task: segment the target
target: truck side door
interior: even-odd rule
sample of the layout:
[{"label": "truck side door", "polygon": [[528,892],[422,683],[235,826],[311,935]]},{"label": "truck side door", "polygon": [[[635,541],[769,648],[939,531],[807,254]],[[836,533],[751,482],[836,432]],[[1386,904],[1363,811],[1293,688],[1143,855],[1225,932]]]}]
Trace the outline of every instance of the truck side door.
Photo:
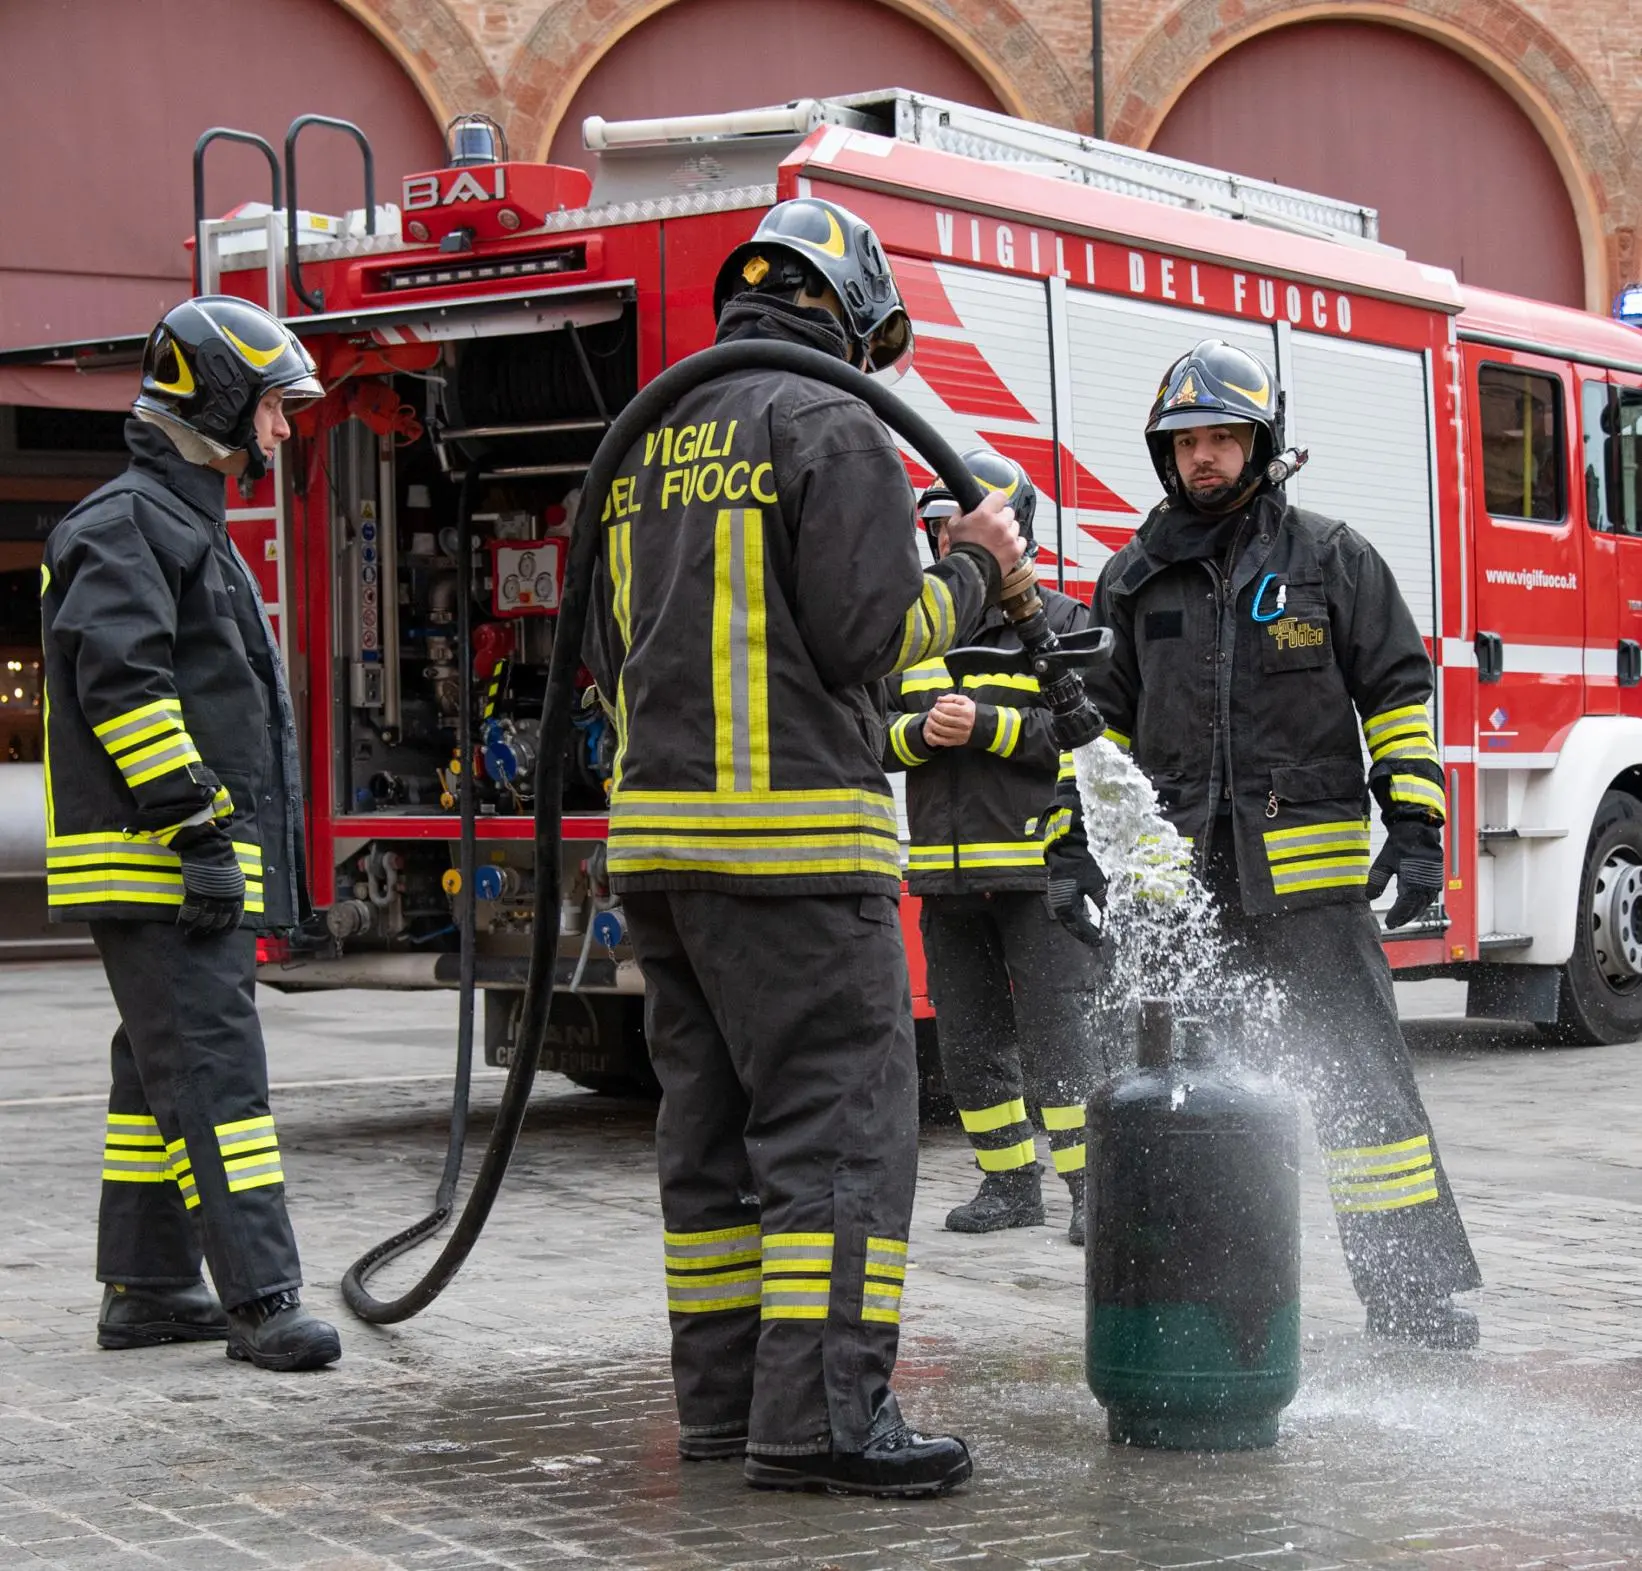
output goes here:
[{"label": "truck side door", "polygon": [[1642,378],[1614,371],[1604,381],[1586,380],[1582,387],[1584,481],[1590,524],[1587,579],[1592,618],[1606,616],[1605,637],[1590,636],[1587,654],[1587,711],[1642,716],[1642,449]]},{"label": "truck side door", "polygon": [[1467,392],[1472,414],[1469,437],[1470,497],[1476,544],[1476,593],[1480,690],[1478,742],[1482,755],[1547,755],[1585,710],[1585,510],[1573,498],[1570,480],[1576,449],[1577,395],[1569,367],[1549,357],[1468,343],[1465,348]]}]

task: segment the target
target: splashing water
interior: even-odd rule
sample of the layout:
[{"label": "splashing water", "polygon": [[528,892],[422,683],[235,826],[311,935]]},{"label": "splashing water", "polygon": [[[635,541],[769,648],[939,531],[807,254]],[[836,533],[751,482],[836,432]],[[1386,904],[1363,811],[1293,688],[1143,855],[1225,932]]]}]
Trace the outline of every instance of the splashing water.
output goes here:
[{"label": "splashing water", "polygon": [[1106,1007],[1126,1014],[1146,998],[1170,1002],[1176,1016],[1234,1025],[1244,1040],[1274,1032],[1282,999],[1273,982],[1244,973],[1230,961],[1221,938],[1215,897],[1191,873],[1192,847],[1162,815],[1154,788],[1130,756],[1103,736],[1073,752],[1090,851],[1108,878]]}]

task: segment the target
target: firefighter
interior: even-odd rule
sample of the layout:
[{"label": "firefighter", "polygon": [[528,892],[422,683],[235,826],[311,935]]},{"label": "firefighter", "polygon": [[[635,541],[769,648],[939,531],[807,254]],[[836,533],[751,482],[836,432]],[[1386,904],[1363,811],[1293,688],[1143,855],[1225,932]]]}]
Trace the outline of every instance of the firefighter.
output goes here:
[{"label": "firefighter", "polygon": [[[663,1093],[656,1134],[681,1457],[741,1458],[749,1484],[885,1495],[935,1494],[967,1479],[972,1465],[962,1440],[909,1430],[891,1390],[918,1151],[916,1077],[907,969],[896,907],[901,876],[895,807],[883,769],[883,677],[938,655],[975,626],[1021,546],[1003,495],[951,526],[952,550],[927,573],[919,572],[906,471],[885,430],[857,398],[798,375],[746,370],[699,386],[629,452],[609,499],[587,659],[615,711],[618,745],[610,803],[608,867],[645,980],[647,1042]],[[885,368],[910,350],[911,326],[874,231],[835,203],[803,198],[776,205],[717,275],[718,341],[805,345],[867,370]]]},{"label": "firefighter", "polygon": [[[1097,955],[1058,925],[1046,905],[1045,870],[1035,819],[1062,763],[1034,679],[1005,672],[966,674],[958,685],[937,656],[892,676],[886,769],[906,771],[910,842],[907,888],[922,899],[920,922],[943,1073],[982,1173],[978,1195],[946,1216],[948,1230],[977,1233],[1045,1223],[1042,1177],[1027,1099],[1044,1124],[1056,1171],[1066,1180],[1073,1205],[1068,1238],[1083,1244],[1084,1109],[1095,1057],[1092,991],[1098,983]],[[1018,463],[985,447],[963,455],[966,466],[982,486],[1009,498],[1028,554],[1035,556],[1036,487]],[[958,510],[950,490],[937,484],[920,498],[917,510],[935,561],[950,550],[949,523]],[[1057,635],[1088,626],[1088,610],[1073,598],[1040,585],[1045,612]],[[1013,652],[1021,647],[1001,612],[993,608],[968,642]]]},{"label": "firefighter", "polygon": [[[1478,1322],[1450,1296],[1480,1285],[1480,1275],[1438,1154],[1397,1018],[1391,975],[1369,899],[1398,884],[1386,926],[1398,929],[1425,913],[1442,889],[1443,778],[1428,711],[1433,676],[1422,638],[1384,560],[1347,525],[1289,506],[1266,469],[1282,448],[1282,395],[1264,365],[1232,345],[1206,339],[1169,367],[1150,412],[1145,436],[1167,496],[1100,574],[1095,613],[1116,635],[1115,658],[1090,681],[1114,739],[1150,777],[1165,815],[1193,843],[1195,870],[1215,896],[1231,957],[1281,987],[1281,1036],[1309,1100],[1322,1144],[1342,1244],[1373,1335],[1455,1350],[1476,1345]],[[1087,860],[1075,788],[1067,781],[1046,829],[1051,896],[1068,926],[1086,925],[1099,874]],[[1379,805],[1388,839],[1370,865],[1369,793]]]},{"label": "firefighter", "polygon": [[[322,395],[306,350],[274,317],[242,300],[209,295],[178,305],[159,322],[145,348],[140,391],[125,431],[131,466],[73,510],[49,536],[42,578],[46,711],[48,897],[52,919],[89,922],[121,1020],[113,1042],[96,1269],[105,1288],[97,1339],[107,1349],[226,1338],[228,1357],[276,1370],[316,1368],[341,1356],[337,1332],[301,1307],[298,1254],[289,1218],[254,991],[257,931],[293,927],[303,913],[302,802],[292,712],[273,636],[251,573],[230,543],[225,524],[225,478],[265,475],[294,406]],[[221,1302],[201,1280],[202,1245]]]}]

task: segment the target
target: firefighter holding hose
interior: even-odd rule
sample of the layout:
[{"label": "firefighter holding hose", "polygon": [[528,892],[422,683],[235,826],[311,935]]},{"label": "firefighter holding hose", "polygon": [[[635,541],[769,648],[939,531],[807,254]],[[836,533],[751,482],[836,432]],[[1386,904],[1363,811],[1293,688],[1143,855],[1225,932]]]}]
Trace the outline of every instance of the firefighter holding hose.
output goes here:
[{"label": "firefighter holding hose", "polygon": [[[1385,561],[1347,525],[1289,506],[1267,468],[1283,449],[1282,394],[1263,364],[1230,344],[1206,339],[1168,368],[1146,423],[1146,440],[1167,496],[1101,573],[1095,615],[1116,636],[1112,662],[1086,679],[1115,740],[1151,778],[1164,816],[1193,844],[1195,871],[1217,898],[1223,935],[1236,961],[1275,980],[1283,994],[1281,1033],[1306,1092],[1323,1146],[1341,1241],[1373,1335],[1447,1350],[1476,1345],[1477,1319],[1451,1300],[1481,1279],[1438,1153],[1399,1025],[1390,970],[1369,900],[1397,881],[1387,926],[1396,930],[1422,915],[1443,889],[1444,781],[1428,711],[1433,675],[1421,635]],[[1068,926],[1086,922],[1083,895],[1104,884],[1089,858],[1075,785],[1064,779],[1045,829],[1051,897]],[[1370,863],[1369,794],[1379,805],[1387,842]]]},{"label": "firefighter holding hose", "polygon": [[[294,927],[303,916],[302,799],[293,715],[276,644],[254,580],[226,534],[225,478],[263,475],[289,432],[285,413],[323,394],[307,351],[279,321],[245,300],[207,295],[176,306],[150,335],[127,437],[131,466],[56,525],[46,547],[42,594],[46,713],[48,899],[53,920],[88,920],[121,1020],[113,1042],[96,1270],[105,1287],[97,1340],[106,1349],[226,1338],[228,1356],[274,1370],[314,1369],[341,1356],[336,1330],[305,1311],[254,993],[257,931]],[[200,1277],[202,1246],[221,1302]]]},{"label": "firefighter holding hose", "polygon": [[[881,424],[857,398],[803,376],[753,369],[711,380],[688,393],[629,452],[610,491],[586,657],[617,719],[607,863],[645,979],[647,1041],[663,1094],[656,1134],[681,1457],[741,1459],[751,1485],[895,1496],[938,1493],[965,1481],[972,1467],[962,1440],[910,1430],[891,1392],[916,1171],[917,1097],[909,986],[897,910],[901,874],[895,809],[883,768],[883,678],[941,654],[974,627],[1022,551],[1013,515],[1001,493],[951,525],[952,550],[925,573],[919,570],[905,467]],[[724,264],[717,282],[718,341],[805,345],[869,371],[888,367],[911,350],[911,326],[877,236],[839,205],[804,198],[778,204]]]},{"label": "firefighter holding hose", "polygon": [[[1056,1173],[1066,1181],[1071,1201],[1070,1242],[1084,1243],[1084,1109],[1096,1059],[1092,995],[1100,977],[1096,955],[1058,925],[1045,905],[1045,865],[1035,819],[1063,759],[1036,678],[1002,668],[1021,643],[1000,609],[992,607],[968,644],[999,650],[998,668],[954,677],[940,657],[930,658],[892,677],[886,769],[906,771],[909,833],[908,890],[921,898],[921,928],[943,1072],[982,1174],[978,1194],[945,1218],[948,1230],[978,1233],[1045,1223],[1042,1176],[1027,1097],[1042,1120]],[[983,489],[1009,498],[1029,557],[1035,557],[1036,486],[1017,462],[985,447],[963,455],[963,462]],[[949,489],[939,484],[919,497],[918,512],[935,561],[951,549],[950,525],[959,508]],[[1039,586],[1050,630],[1060,636],[1089,626],[1088,610],[1070,596]]]}]

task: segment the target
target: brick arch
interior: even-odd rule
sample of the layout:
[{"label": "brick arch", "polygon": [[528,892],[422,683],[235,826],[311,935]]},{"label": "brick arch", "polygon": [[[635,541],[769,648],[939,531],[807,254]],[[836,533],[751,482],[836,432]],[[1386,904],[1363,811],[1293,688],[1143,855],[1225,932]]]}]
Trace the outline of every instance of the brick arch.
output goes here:
[{"label": "brick arch", "polygon": [[[513,116],[507,126],[521,157],[545,157],[565,111],[593,67],[635,28],[672,4],[674,0],[551,0],[516,52],[502,89]],[[1046,41],[1009,0],[881,0],[935,35],[985,81],[1011,113],[1053,124],[1072,124],[1083,96]]]},{"label": "brick arch", "polygon": [[506,125],[506,107],[500,84],[473,37],[447,0],[334,0],[338,5],[366,27],[412,81],[442,128],[457,114],[471,110],[489,113]]},{"label": "brick arch", "polygon": [[1225,0],[1182,0],[1149,32],[1115,85],[1111,138],[1147,147],[1186,88],[1212,63],[1255,36],[1299,22],[1354,20],[1381,23],[1423,35],[1455,51],[1499,84],[1530,120],[1548,148],[1568,190],[1583,249],[1587,308],[1606,312],[1629,252],[1635,220],[1628,188],[1632,154],[1601,95],[1566,47],[1546,28],[1509,0],[1398,0],[1245,0],[1234,6]]}]

